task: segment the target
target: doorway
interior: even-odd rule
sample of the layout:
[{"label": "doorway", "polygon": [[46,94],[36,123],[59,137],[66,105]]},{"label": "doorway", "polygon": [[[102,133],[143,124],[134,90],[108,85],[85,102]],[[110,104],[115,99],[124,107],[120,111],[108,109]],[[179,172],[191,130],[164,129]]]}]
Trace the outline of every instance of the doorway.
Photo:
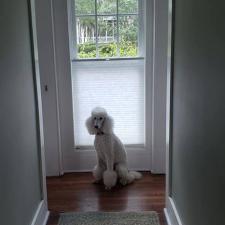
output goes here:
[{"label": "doorway", "polygon": [[[75,129],[78,129],[79,133],[83,133],[89,138],[84,126],[84,118],[90,113],[92,106],[86,110],[82,120],[76,120],[76,116],[83,107],[79,108],[79,102],[73,103],[76,98],[77,94],[81,94],[78,90],[78,83],[76,79],[80,79],[82,74],[85,70],[96,74],[96,67],[100,68],[104,73],[105,68],[116,63],[116,60],[103,60],[95,61],[91,60],[87,62],[83,59],[79,61],[74,61],[73,52],[69,45],[71,42],[71,33],[69,21],[74,21],[71,19],[71,9],[70,4],[56,0],[51,4],[53,45],[54,49],[53,60],[49,66],[52,65],[54,72],[54,79],[49,75],[51,71],[45,71],[45,75],[42,80],[44,111],[44,120],[46,117],[45,129],[47,130],[45,143],[47,147],[46,155],[47,167],[47,174],[49,176],[62,174],[68,172],[85,171],[89,171],[93,168],[95,159],[95,152],[91,148],[82,149],[76,141],[76,136]],[[137,118],[137,110],[141,119],[136,119],[137,129],[141,129],[139,140],[130,144],[126,142],[129,137],[132,141],[134,138],[124,135],[119,128],[115,131],[122,137],[125,144],[128,144],[128,156],[130,164],[130,169],[135,169],[147,171],[151,171],[155,173],[165,173],[166,125],[166,74],[167,52],[167,4],[159,2],[150,1],[146,1],[144,6],[146,15],[144,25],[152,29],[146,29],[143,39],[146,44],[144,49],[148,49],[142,57],[137,57],[135,59],[128,59],[118,62],[123,65],[133,65],[132,71],[136,71],[133,75],[133,87],[135,91],[134,96],[138,96],[137,100],[139,101],[134,108],[138,109],[131,115]],[[110,112],[115,118],[118,113],[113,112],[113,107]],[[46,58],[45,48],[43,48],[43,57]],[[45,90],[46,82],[49,87],[48,91]],[[51,111],[55,109],[56,113],[55,117]],[[73,105],[78,104],[76,108],[75,114]],[[91,67],[85,63],[96,65]],[[120,109],[120,113],[123,114],[123,109]],[[120,121],[115,123],[118,127]],[[124,77],[129,77],[125,72]],[[80,105],[84,104],[88,104],[84,101]],[[129,68],[125,66],[125,71]],[[138,134],[134,136],[138,139]],[[76,77],[77,70],[79,74]],[[83,67],[88,68],[84,70]]]},{"label": "doorway", "polygon": [[[145,52],[144,59],[139,59],[145,62],[141,66],[144,76],[144,99],[149,103],[144,105],[144,115],[151,119],[145,119],[143,127],[145,127],[144,136],[144,143],[133,143],[128,152],[129,169],[135,169],[143,171],[144,178],[133,185],[123,188],[119,186],[112,192],[105,192],[104,187],[91,184],[92,177],[90,171],[93,167],[95,163],[95,151],[92,149],[83,149],[77,144],[74,132],[75,128],[73,96],[71,69],[72,54],[69,45],[69,36],[71,40],[68,21],[70,6],[65,1],[53,0],[49,8],[51,12],[51,31],[53,51],[52,62],[49,63],[48,68],[52,66],[52,70],[50,74],[54,74],[53,82],[48,82],[48,74],[42,79],[43,95],[43,100],[46,100],[44,110],[44,116],[49,113],[49,105],[53,106],[56,112],[55,121],[45,123],[45,130],[51,130],[51,135],[55,137],[57,146],[53,148],[49,151],[48,147],[53,140],[50,138],[45,139],[46,151],[47,175],[52,176],[64,175],[61,177],[47,178],[49,209],[57,216],[52,220],[56,220],[59,212],[75,210],[79,211],[91,209],[96,210],[106,210],[110,207],[115,210],[156,210],[161,214],[164,206],[164,175],[155,175],[152,173],[165,173],[166,125],[166,73],[167,51],[167,4],[163,1],[146,1],[146,12],[152,15],[146,18],[145,25],[153,27],[147,31],[144,40],[146,44],[145,48],[152,50]],[[102,63],[116,63],[112,60],[100,61]],[[115,206],[109,202],[113,202],[112,195],[116,200]],[[106,198],[109,204],[104,205],[104,198]],[[124,59],[123,63],[128,62],[133,65],[134,63]],[[46,55],[45,48],[40,54]],[[45,24],[39,24],[43,27],[47,23],[45,20]],[[54,90],[52,96],[49,95],[52,90]],[[160,198],[157,199],[157,190]],[[138,84],[143,84],[140,79]],[[150,75],[146,75],[147,70]],[[144,144],[144,148],[139,144]],[[51,166],[51,171],[47,171]],[[43,70],[47,68],[40,68]]]},{"label": "doorway", "polygon": [[143,172],[143,178],[137,182],[125,187],[118,186],[110,191],[106,191],[102,185],[92,184],[93,178],[91,173],[78,172],[80,173],[70,173],[66,174],[62,177],[52,177],[47,179],[48,199],[48,204],[51,214],[47,225],[57,225],[59,219],[60,213],[67,212],[80,212],[101,211],[105,212],[116,211],[124,212],[133,211],[157,211],[160,221],[160,225],[167,225],[165,219],[163,210],[165,206],[165,175],[155,175],[148,172]]}]

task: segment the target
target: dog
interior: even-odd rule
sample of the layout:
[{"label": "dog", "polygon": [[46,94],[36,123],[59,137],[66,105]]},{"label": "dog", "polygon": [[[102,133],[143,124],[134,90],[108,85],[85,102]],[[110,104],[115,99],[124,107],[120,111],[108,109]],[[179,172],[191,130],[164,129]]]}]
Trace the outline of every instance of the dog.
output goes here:
[{"label": "dog", "polygon": [[89,133],[90,134],[95,136],[94,146],[97,154],[97,164],[93,170],[93,175],[96,183],[103,181],[106,189],[110,189],[115,186],[118,180],[122,185],[126,185],[132,183],[133,181],[142,177],[141,173],[134,171],[129,171],[127,165],[127,157],[126,152],[124,146],[118,137],[114,134],[113,129],[113,121],[112,117],[110,117],[105,109],[100,107],[97,107],[92,110],[91,115],[86,121],[86,126]]}]

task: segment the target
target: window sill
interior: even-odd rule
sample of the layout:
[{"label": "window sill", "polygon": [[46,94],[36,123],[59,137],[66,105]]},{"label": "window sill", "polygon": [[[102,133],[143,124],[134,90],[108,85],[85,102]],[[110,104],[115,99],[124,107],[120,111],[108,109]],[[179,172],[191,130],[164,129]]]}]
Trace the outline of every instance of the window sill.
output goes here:
[{"label": "window sill", "polygon": [[[124,145],[126,150],[130,151],[135,150],[145,150],[145,145],[143,144],[131,144],[127,145]],[[86,146],[82,145],[84,146],[74,146],[74,151],[91,151],[95,150],[94,146]]]},{"label": "window sill", "polygon": [[125,57],[123,58],[96,58],[80,59],[71,59],[72,62],[79,62],[94,61],[115,61],[130,60],[144,60],[144,57]]}]

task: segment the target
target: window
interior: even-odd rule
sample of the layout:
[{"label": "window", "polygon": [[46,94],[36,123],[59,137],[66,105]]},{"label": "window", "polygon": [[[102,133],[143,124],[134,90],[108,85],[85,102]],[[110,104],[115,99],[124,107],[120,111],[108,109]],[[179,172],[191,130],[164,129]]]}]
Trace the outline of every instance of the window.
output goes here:
[{"label": "window", "polygon": [[97,106],[104,107],[115,120],[115,124],[114,131],[120,138],[124,144],[134,146],[143,146],[145,142],[145,89],[144,60],[142,52],[144,41],[141,41],[144,35],[144,27],[142,23],[143,15],[142,4],[143,0],[72,0],[72,13],[70,25],[71,43],[72,83],[73,105],[74,134],[75,146],[80,147],[93,145],[93,137],[88,134],[85,125],[85,121],[90,115],[92,109]]},{"label": "window", "polygon": [[131,145],[144,145],[144,121],[145,123],[144,110],[144,60],[120,60],[116,61],[90,61],[88,62],[84,61],[80,62],[78,61],[72,63],[72,82],[73,100],[74,124],[75,146],[93,145],[93,136],[90,136],[87,131],[85,125],[85,121],[90,115],[92,109],[97,106],[104,107],[113,118],[115,122],[114,131],[120,138],[124,144]]},{"label": "window", "polygon": [[135,0],[75,0],[75,11],[74,15],[75,23],[75,34],[73,47],[75,51],[75,59],[106,58],[135,57],[139,57],[141,45],[140,46],[141,22],[141,18],[139,14],[139,5],[141,1]]}]

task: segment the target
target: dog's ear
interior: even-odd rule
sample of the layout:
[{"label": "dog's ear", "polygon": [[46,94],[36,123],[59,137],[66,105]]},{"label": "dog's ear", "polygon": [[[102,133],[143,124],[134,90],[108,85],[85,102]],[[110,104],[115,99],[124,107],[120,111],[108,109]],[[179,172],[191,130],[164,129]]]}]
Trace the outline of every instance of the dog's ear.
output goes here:
[{"label": "dog's ear", "polygon": [[113,118],[109,116],[106,116],[103,124],[103,128],[102,129],[103,133],[110,134],[113,132]]},{"label": "dog's ear", "polygon": [[91,133],[91,135],[95,134],[95,131],[92,117],[90,117],[86,120],[86,124],[85,122],[88,131],[90,135]]}]

